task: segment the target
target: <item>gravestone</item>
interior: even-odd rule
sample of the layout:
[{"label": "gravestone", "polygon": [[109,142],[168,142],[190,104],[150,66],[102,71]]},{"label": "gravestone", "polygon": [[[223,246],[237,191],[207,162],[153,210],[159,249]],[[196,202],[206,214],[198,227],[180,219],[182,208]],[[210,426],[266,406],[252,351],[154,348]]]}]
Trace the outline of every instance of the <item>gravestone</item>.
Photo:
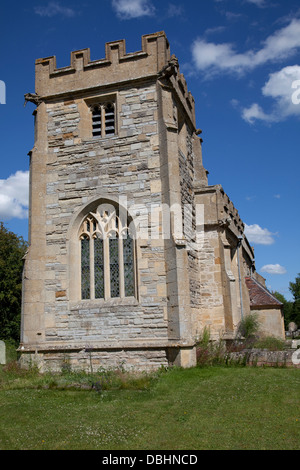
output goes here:
[{"label": "gravestone", "polygon": [[6,349],[5,342],[0,340],[0,364],[6,364]]},{"label": "gravestone", "polygon": [[296,324],[297,323],[291,322],[290,322],[288,326],[288,330],[292,337],[293,339],[298,328]]}]

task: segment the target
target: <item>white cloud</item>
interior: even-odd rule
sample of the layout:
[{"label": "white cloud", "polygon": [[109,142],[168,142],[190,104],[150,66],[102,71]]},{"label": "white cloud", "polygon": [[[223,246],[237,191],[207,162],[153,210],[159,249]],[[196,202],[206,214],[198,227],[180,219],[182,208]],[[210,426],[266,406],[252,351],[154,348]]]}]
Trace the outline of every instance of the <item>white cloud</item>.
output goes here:
[{"label": "white cloud", "polygon": [[234,51],[233,45],[228,43],[220,44],[209,42],[203,39],[197,39],[192,46],[192,52],[194,64],[198,70],[207,72],[207,76],[223,71],[236,71],[240,72],[249,67],[251,60],[249,60],[248,54],[239,54]]},{"label": "white cloud", "polygon": [[71,8],[63,6],[60,5],[60,3],[53,1],[54,2],[49,2],[47,6],[38,6],[34,7],[34,10],[37,15],[44,17],[52,17],[56,15],[58,15],[68,17],[74,17],[76,14],[75,10]]},{"label": "white cloud", "polygon": [[170,18],[179,16],[179,17],[183,15],[184,14],[184,10],[183,6],[179,5],[176,5],[172,3],[169,3],[168,7],[167,16]]},{"label": "white cloud", "polygon": [[245,224],[245,234],[249,242],[252,243],[264,245],[269,245],[273,244],[275,240],[274,240],[273,236],[276,234],[271,233],[268,229],[264,228],[262,228],[258,225],[257,224],[249,225]]},{"label": "white cloud", "polygon": [[144,16],[151,16],[155,13],[155,8],[152,4],[150,0],[112,0],[112,5],[117,14],[118,17],[122,19],[129,19],[136,18]]},{"label": "white cloud", "polygon": [[[251,3],[259,7],[265,6],[266,2],[266,0],[244,0],[245,3]],[[220,3],[224,1],[225,0],[213,0],[217,3]]]},{"label": "white cloud", "polygon": [[259,7],[265,7],[266,5],[266,4],[265,0],[244,0],[248,3],[251,3]]},{"label": "white cloud", "polygon": [[242,114],[242,118],[247,122],[251,124],[256,120],[262,120],[266,122],[274,122],[275,118],[271,115],[266,114],[260,106],[256,103],[254,103],[248,108],[243,109]]},{"label": "white cloud", "polygon": [[218,26],[210,28],[209,28],[205,30],[204,34],[206,35],[220,33],[224,32],[226,28],[224,27],[226,26]]},{"label": "white cloud", "polygon": [[260,270],[261,272],[265,272],[271,274],[280,275],[285,274],[287,273],[286,269],[282,266],[278,264],[271,264],[267,265],[264,265]]},{"label": "white cloud", "polygon": [[259,66],[269,62],[275,62],[292,56],[300,47],[300,19],[293,19],[288,25],[277,31],[266,39],[259,50],[249,50],[243,53],[236,52],[234,45],[230,43],[216,44],[212,42],[208,42],[204,39],[199,39],[195,40],[192,46],[192,54],[194,65],[198,71],[206,72],[207,77],[221,72],[236,73],[242,74]]},{"label": "white cloud", "polygon": [[28,217],[29,184],[29,172],[18,171],[6,179],[0,180],[0,220],[8,220],[12,218],[16,218],[23,219]]},{"label": "white cloud", "polygon": [[272,98],[274,101],[273,107],[269,113],[265,113],[261,107],[261,106],[256,103],[252,104],[249,108],[244,108],[242,111],[242,116],[245,121],[252,123],[256,120],[259,120],[267,122],[280,122],[291,116],[296,116],[300,117],[300,100],[296,99],[300,95],[299,86],[297,89],[297,84],[298,80],[300,85],[300,66],[295,65],[286,67],[277,72],[270,74],[268,80],[262,89],[262,94],[266,97]]}]

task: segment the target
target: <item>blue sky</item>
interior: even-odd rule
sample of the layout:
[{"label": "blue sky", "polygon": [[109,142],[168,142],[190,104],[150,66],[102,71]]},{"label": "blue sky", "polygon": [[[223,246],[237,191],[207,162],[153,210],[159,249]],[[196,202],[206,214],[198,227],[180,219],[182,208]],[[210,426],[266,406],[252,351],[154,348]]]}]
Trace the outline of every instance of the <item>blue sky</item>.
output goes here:
[{"label": "blue sky", "polygon": [[171,53],[178,57],[181,70],[196,101],[197,127],[202,128],[204,165],[209,172],[209,184],[221,184],[236,207],[246,226],[248,239],[255,249],[257,271],[264,276],[270,289],[280,291],[286,298],[291,299],[288,287],[299,271],[299,228],[300,58],[300,6],[298,0],[206,0],[111,0],[55,1],[30,0],[26,1],[2,2],[0,22],[0,51],[1,57],[0,80],[0,146],[1,162],[0,185],[0,220],[4,221],[7,228],[28,239],[28,152],[33,148],[33,104],[29,103],[24,108],[24,93],[34,92],[34,64],[36,59],[56,55],[58,68],[69,65],[71,51],[90,47],[92,60],[104,58],[105,42],[126,39],[127,53],[141,50],[141,35],[165,30],[171,46]]}]

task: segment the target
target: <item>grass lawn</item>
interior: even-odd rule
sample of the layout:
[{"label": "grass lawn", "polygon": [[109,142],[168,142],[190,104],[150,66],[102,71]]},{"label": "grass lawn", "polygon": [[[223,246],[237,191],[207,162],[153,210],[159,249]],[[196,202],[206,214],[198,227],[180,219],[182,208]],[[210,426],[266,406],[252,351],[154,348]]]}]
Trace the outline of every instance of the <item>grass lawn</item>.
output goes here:
[{"label": "grass lawn", "polygon": [[299,408],[300,370],[283,368],[227,367],[205,367],[185,370],[177,369],[161,372],[154,377],[144,376],[134,381],[117,381],[110,376],[101,374],[95,389],[68,388],[69,383],[90,383],[91,378],[82,376],[41,377],[35,373],[24,374],[0,371],[0,450],[38,450],[42,449],[59,450],[259,450],[299,450],[300,434],[300,412]]}]

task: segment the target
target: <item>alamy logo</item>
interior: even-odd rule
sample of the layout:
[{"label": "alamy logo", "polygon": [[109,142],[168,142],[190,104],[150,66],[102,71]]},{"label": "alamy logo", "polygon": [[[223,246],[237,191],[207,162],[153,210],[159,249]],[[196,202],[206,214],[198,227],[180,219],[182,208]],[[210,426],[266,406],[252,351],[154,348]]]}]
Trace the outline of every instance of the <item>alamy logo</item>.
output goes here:
[{"label": "alamy logo", "polygon": [[299,365],[300,363],[300,349],[298,349],[293,353],[292,358],[292,363],[295,365]]},{"label": "alamy logo", "polygon": [[292,84],[292,88],[297,90],[292,94],[292,103],[296,105],[300,104],[300,80],[294,80]]},{"label": "alamy logo", "polygon": [[6,89],[5,82],[1,80],[0,81],[0,104],[6,104]]}]

